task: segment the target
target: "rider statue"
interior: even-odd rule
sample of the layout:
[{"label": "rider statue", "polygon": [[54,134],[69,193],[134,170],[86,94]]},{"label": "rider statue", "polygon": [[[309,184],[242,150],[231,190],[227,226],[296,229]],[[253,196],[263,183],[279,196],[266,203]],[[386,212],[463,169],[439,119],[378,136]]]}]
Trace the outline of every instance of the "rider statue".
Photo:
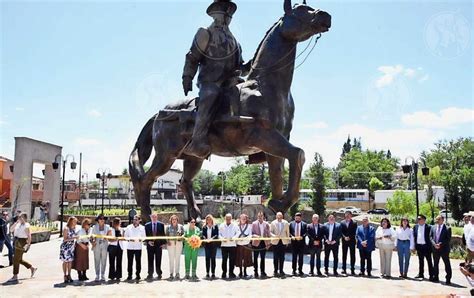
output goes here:
[{"label": "rider statue", "polygon": [[[191,142],[186,149],[187,153],[200,158],[205,158],[210,155],[211,149],[208,140],[208,131],[214,116],[214,112],[218,106],[217,101],[224,91],[235,89],[237,84],[243,80],[239,76],[246,76],[250,68],[250,63],[243,64],[240,45],[230,31],[229,26],[233,15],[237,9],[237,5],[229,0],[215,0],[207,9],[206,13],[214,19],[213,23],[208,28],[200,28],[195,35],[192,45],[186,57],[182,78],[183,87],[185,95],[192,91],[193,79],[199,68],[197,83],[199,90],[199,99],[197,103],[197,114]],[[231,113],[237,114],[235,104],[231,104]]]}]

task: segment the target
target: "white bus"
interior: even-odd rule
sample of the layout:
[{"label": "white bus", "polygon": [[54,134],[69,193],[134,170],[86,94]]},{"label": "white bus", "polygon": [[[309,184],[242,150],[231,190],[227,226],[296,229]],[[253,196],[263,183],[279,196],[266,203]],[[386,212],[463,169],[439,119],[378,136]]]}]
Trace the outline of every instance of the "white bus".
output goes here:
[{"label": "white bus", "polygon": [[[327,193],[325,197],[327,201],[369,201],[369,191],[366,189],[326,189],[325,193]],[[311,199],[313,191],[312,189],[301,189],[299,197],[300,201],[307,201]]]}]

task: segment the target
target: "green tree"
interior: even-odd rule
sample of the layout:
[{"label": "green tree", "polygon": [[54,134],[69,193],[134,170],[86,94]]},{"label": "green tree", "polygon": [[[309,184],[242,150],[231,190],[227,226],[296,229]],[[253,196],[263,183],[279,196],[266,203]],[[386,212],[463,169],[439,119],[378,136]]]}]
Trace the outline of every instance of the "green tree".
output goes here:
[{"label": "green tree", "polygon": [[438,214],[439,210],[436,200],[434,198],[436,191],[432,186],[439,185],[442,183],[441,176],[441,172],[439,166],[435,166],[429,170],[429,175],[425,176],[420,173],[418,173],[419,178],[422,183],[427,186],[427,197],[426,202],[422,204],[426,210],[420,206],[420,212],[426,216],[431,217],[431,221],[434,222],[435,215]]},{"label": "green tree", "polygon": [[386,206],[389,211],[392,215],[399,216],[408,216],[416,214],[416,207],[415,194],[406,192],[400,190],[394,191],[393,197],[388,198]]},{"label": "green tree", "polygon": [[461,220],[463,213],[474,209],[473,191],[474,181],[474,142],[472,138],[461,138],[449,141],[445,140],[437,142],[434,149],[428,152],[423,152],[422,157],[425,158],[428,167],[433,168],[439,165],[441,182],[445,189],[448,202],[448,206],[452,213],[454,219]]},{"label": "green tree", "polygon": [[203,195],[216,194],[216,191],[214,186],[215,182],[218,178],[215,174],[208,170],[202,169],[196,177],[193,182],[193,187],[195,192]]},{"label": "green tree", "polygon": [[128,175],[128,169],[127,168],[123,168],[121,175]]},{"label": "green tree", "polygon": [[369,188],[369,182],[372,177],[376,177],[383,183],[386,188],[390,188],[392,182],[393,174],[397,168],[398,160],[394,158],[387,158],[386,151],[375,151],[367,150],[363,151],[359,150],[352,150],[342,157],[338,166],[340,181],[340,186],[344,188]]},{"label": "green tree", "polygon": [[319,153],[315,153],[313,161],[309,168],[308,175],[311,179],[311,186],[313,191],[312,193],[311,206],[314,212],[320,215],[324,215],[326,202],[325,197],[325,192],[327,180],[326,171],[322,157]]}]

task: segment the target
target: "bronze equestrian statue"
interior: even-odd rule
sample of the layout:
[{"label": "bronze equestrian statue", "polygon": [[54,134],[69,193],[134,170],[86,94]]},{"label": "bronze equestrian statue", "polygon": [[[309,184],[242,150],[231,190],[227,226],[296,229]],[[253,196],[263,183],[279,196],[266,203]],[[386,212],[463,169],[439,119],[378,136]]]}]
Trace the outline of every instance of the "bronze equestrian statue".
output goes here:
[{"label": "bronze equestrian statue", "polygon": [[[305,159],[303,150],[292,145],[289,140],[294,114],[294,103],[290,91],[295,65],[297,44],[308,39],[317,34],[328,31],[331,26],[331,16],[325,11],[313,9],[304,2],[292,7],[291,0],[284,0],[284,15],[268,31],[256,50],[247,80],[235,86],[239,92],[220,90],[219,98],[211,108],[216,110],[209,113],[215,116],[208,129],[207,140],[212,154],[228,157],[241,156],[248,156],[251,163],[264,162],[268,163],[272,194],[268,207],[275,212],[280,211],[285,212],[299,199],[299,186],[302,169]],[[142,129],[129,159],[129,169],[137,202],[141,207],[142,214],[147,221],[150,214],[150,190],[156,178],[166,173],[177,159],[183,159],[183,173],[180,183],[188,204],[189,217],[200,218],[200,211],[195,200],[192,186],[193,180],[200,170],[204,159],[190,149],[196,113],[200,108],[200,98],[168,105],[162,111],[150,118]],[[289,161],[289,179],[287,192],[283,193],[283,167],[285,158]],[[143,166],[150,156],[153,148],[155,152],[154,160],[147,172]],[[233,102],[239,103],[239,116],[231,116],[231,106]],[[240,64],[234,65],[237,69]]]}]

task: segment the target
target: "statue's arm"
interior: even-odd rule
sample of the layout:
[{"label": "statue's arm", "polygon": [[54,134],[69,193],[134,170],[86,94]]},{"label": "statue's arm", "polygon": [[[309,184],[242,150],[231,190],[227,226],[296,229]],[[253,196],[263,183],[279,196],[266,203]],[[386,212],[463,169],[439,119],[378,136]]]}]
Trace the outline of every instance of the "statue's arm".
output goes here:
[{"label": "statue's arm", "polygon": [[210,36],[208,30],[204,28],[199,28],[194,38],[190,49],[186,55],[182,78],[187,77],[193,79],[198,70],[199,64],[201,60],[204,56],[209,42]]}]

